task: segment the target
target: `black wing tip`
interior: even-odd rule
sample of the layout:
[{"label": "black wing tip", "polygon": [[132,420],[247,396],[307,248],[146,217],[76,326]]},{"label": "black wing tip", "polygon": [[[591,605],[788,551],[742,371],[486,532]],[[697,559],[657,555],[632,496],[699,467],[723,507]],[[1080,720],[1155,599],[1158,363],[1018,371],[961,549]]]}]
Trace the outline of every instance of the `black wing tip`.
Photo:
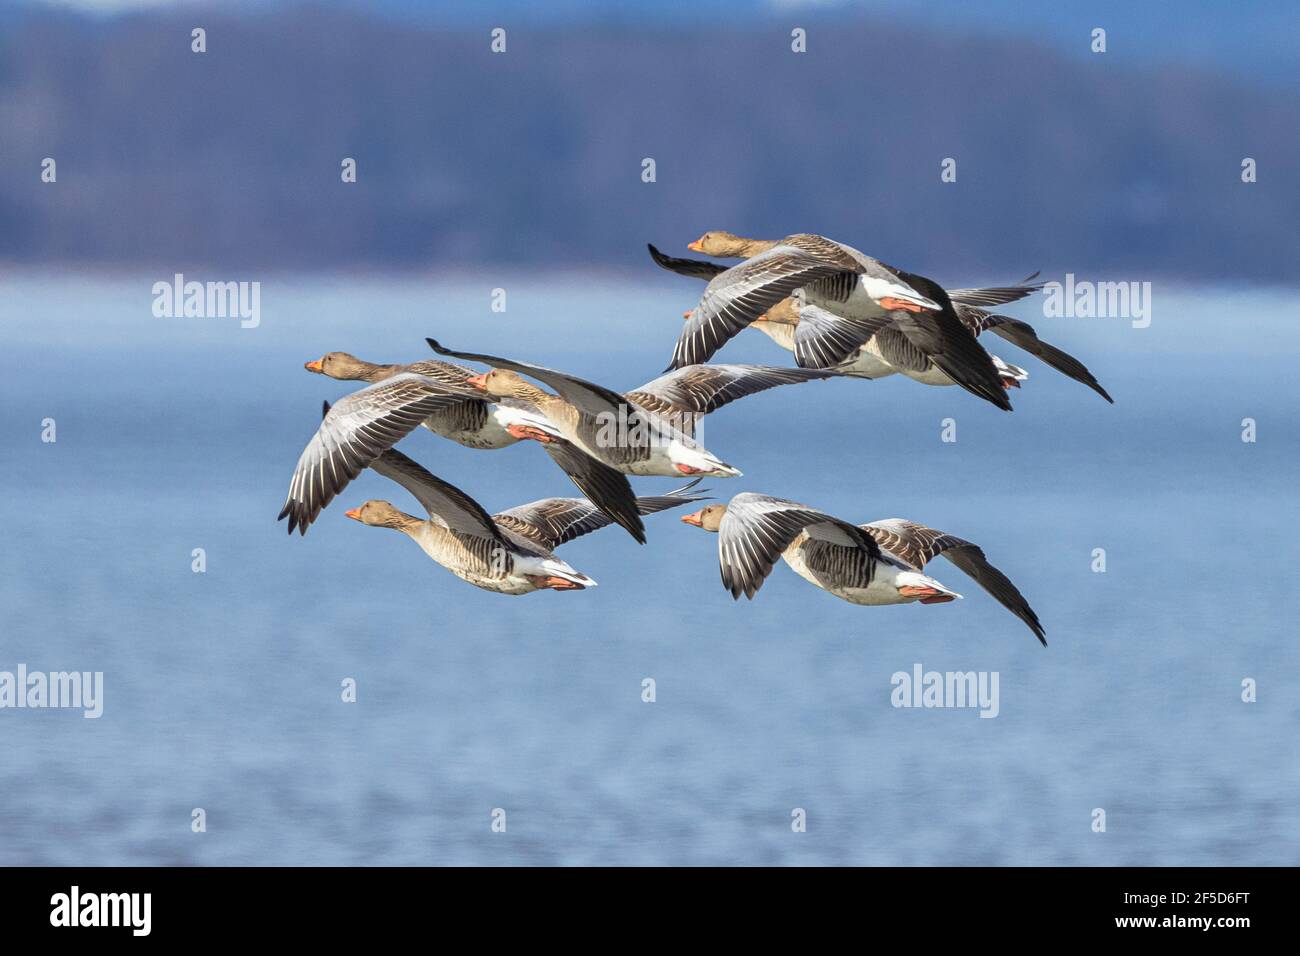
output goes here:
[{"label": "black wing tip", "polygon": [[447,355],[452,353],[440,344],[438,341],[430,337],[426,337],[426,342],[432,350],[439,354]]},{"label": "black wing tip", "polygon": [[1115,403],[1113,398],[1108,393],[1105,388],[1095,381],[1088,385],[1109,403],[1113,405]]}]

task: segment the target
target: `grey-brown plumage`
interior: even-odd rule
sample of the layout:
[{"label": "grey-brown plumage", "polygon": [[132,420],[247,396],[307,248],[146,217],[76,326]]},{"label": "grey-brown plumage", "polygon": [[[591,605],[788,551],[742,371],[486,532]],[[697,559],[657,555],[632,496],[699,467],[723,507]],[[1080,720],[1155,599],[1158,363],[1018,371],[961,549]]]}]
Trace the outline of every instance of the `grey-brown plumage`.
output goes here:
[{"label": "grey-brown plumage", "polygon": [[[948,289],[948,294],[953,303],[961,303],[979,307],[1000,305],[1018,301],[1042,289],[1043,283],[1033,283],[1039,274],[1035,272],[1014,286]],[[664,254],[652,244],[647,244],[653,261],[662,268],[684,276],[709,280],[727,270],[726,266],[705,260],[671,257]]]},{"label": "grey-brown plumage", "polygon": [[1039,358],[1046,364],[1072,379],[1086,385],[1110,403],[1115,402],[1084,364],[1064,351],[1041,340],[1032,326],[1025,322],[1008,316],[993,314],[974,306],[959,304],[956,308],[962,321],[977,335],[985,331],[990,331]]},{"label": "grey-brown plumage", "polygon": [[947,290],[950,298],[955,304],[960,303],[980,307],[1006,304],[1020,300],[1042,289],[1045,284],[1033,282],[1040,273],[1036,271],[1014,286],[952,289]]},{"label": "grey-brown plumage", "polygon": [[835,377],[836,372],[812,369],[730,364],[689,365],[668,373],[626,393],[623,397],[640,407],[669,420],[685,434],[693,435],[697,419],[741,398],[779,386]]},{"label": "grey-brown plumage", "polygon": [[635,494],[625,474],[588,455],[576,446],[564,439],[557,439],[543,445],[549,456],[569,477],[588,500],[612,521],[627,531],[640,544],[646,543],[645,531]]},{"label": "grey-brown plumage", "polygon": [[991,358],[960,319],[948,294],[939,284],[928,278],[889,266],[884,266],[912,287],[941,305],[938,311],[923,313],[902,313],[892,326],[903,334],[910,344],[925,352],[930,361],[958,385],[1001,409],[1009,411],[1013,408],[1003,388],[1001,378]]},{"label": "grey-brown plumage", "polygon": [[[593,459],[618,469],[632,469],[652,456],[656,439],[664,436],[665,422],[634,406],[613,390],[565,372],[489,354],[455,351],[446,348],[431,337],[426,342],[436,352],[527,375],[549,385],[557,394],[553,395],[525,386],[528,394],[557,427],[564,428]],[[611,433],[621,440],[608,440]]]},{"label": "grey-brown plumage", "polygon": [[[585,498],[547,498],[507,510],[492,516],[498,524],[531,539],[550,551],[562,544],[608,525],[611,520]],[[705,500],[705,494],[689,494],[702,479],[695,479],[682,487],[663,495],[637,497],[639,514],[648,515],[692,502]]]},{"label": "grey-brown plumage", "polygon": [[[697,418],[737,399],[773,387],[836,376],[834,370],[810,370],[738,365],[690,366],[664,375],[624,395],[574,375],[529,363],[487,354],[449,350],[433,339],[426,340],[440,354],[483,363],[493,367],[482,383],[493,394],[519,395],[535,403],[559,431],[593,457],[627,473],[650,475],[696,474],[735,475],[739,472],[703,448],[693,438]],[[557,394],[551,395],[521,380],[522,374],[548,384]]]},{"label": "grey-brown plumage", "polygon": [[[347,515],[367,525],[396,529],[413,539],[429,557],[459,577],[480,588],[506,594],[522,594],[559,585],[563,589],[591,587],[596,583],[557,557],[553,550],[567,541],[611,524],[610,518],[586,498],[548,498],[517,506],[497,515],[489,515],[474,498],[392,448],[370,463],[373,470],[401,485],[419,501],[429,515],[426,521],[401,512],[385,501],[371,500]],[[667,495],[638,498],[639,513],[650,514],[703,498],[689,493],[696,481]]]},{"label": "grey-brown plumage", "polygon": [[942,555],[959,568],[1029,627],[1041,643],[1046,646],[1045,631],[1036,614],[1021,593],[1001,571],[990,564],[979,546],[955,536],[903,519],[887,519],[859,526],[885,550],[906,562],[920,572],[933,557]]},{"label": "grey-brown plumage", "polygon": [[[521,439],[509,429],[529,425],[542,416],[533,404],[514,398],[503,398],[490,402],[481,391],[466,384],[476,373],[468,367],[436,359],[427,359],[405,364],[378,364],[365,361],[345,352],[332,352],[305,366],[312,371],[339,380],[359,380],[376,384],[404,374],[414,374],[444,385],[463,397],[458,401],[441,407],[421,423],[431,431],[467,447],[482,449],[497,449],[513,444]],[[644,528],[636,507],[635,494],[625,476],[582,452],[569,442],[557,438],[545,445],[549,455],[568,475],[581,492],[603,509],[641,544],[645,542]]]},{"label": "grey-brown plumage", "polygon": [[[704,362],[723,344],[779,302],[796,292],[811,304],[832,307],[851,319],[870,319],[890,313],[894,318],[893,326],[926,354],[954,383],[1004,410],[1012,409],[996,367],[958,317],[946,292],[932,280],[891,266],[826,237],[799,233],[771,243],[746,242],[747,250],[766,247],[738,265],[711,279],[699,303],[682,328],[669,368]],[[892,297],[915,303],[917,311],[881,307],[878,303]]]},{"label": "grey-brown plumage", "polygon": [[788,237],[712,278],[693,313],[684,326],[675,347],[669,369],[704,363],[729,340],[771,307],[797,290],[843,273],[853,276],[851,280],[835,280],[851,289],[865,265],[846,253],[840,245],[820,237],[800,234]]},{"label": "grey-brown plumage", "polygon": [[732,498],[720,525],[718,547],[722,582],[736,600],[742,594],[752,599],[770,573],[775,563],[796,538],[805,535],[828,544],[861,551],[865,584],[869,583],[882,556],[877,542],[858,527],[813,508],[763,494],[743,493]]},{"label": "grey-brown plumage", "polygon": [[700,260],[671,257],[664,254],[652,244],[646,244],[653,260],[662,268],[685,276],[697,278],[710,279],[722,272],[726,271],[727,267],[721,264]]},{"label": "grey-brown plumage", "polygon": [[317,431],[302,453],[294,472],[287,497],[278,519],[288,518],[288,533],[297,529],[303,535],[325,506],[362,470],[430,416],[473,395],[472,391],[459,389],[415,373],[402,373],[355,392],[329,407]]}]

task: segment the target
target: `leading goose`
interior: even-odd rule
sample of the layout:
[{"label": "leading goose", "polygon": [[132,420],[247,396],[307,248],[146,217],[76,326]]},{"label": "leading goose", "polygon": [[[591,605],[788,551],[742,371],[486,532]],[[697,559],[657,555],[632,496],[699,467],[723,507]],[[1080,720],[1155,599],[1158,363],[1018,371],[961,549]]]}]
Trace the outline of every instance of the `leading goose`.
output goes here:
[{"label": "leading goose", "polygon": [[742,592],[752,600],[779,557],[810,583],[842,599],[858,605],[904,604],[919,601],[924,604],[944,603],[962,597],[922,572],[929,560],[942,554],[1027,625],[1045,647],[1045,632],[1034,611],[1008,578],[988,562],[978,545],[904,519],[887,519],[857,526],[810,507],[762,494],[741,493],[728,504],[710,505],[680,520],[719,535],[718,550],[723,584],[737,599]]},{"label": "leading goose", "polygon": [[[694,365],[666,374],[624,395],[569,374],[527,363],[484,354],[448,350],[430,338],[428,342],[437,353],[493,366],[492,370],[468,381],[493,396],[518,398],[534,404],[566,439],[590,455],[626,474],[655,476],[700,475],[735,477],[742,473],[704,448],[693,436],[697,419],[739,398],[777,386],[836,376],[832,371],[737,365]],[[550,394],[524,380],[520,372],[551,386],[558,394]],[[548,441],[542,433],[537,440]]]},{"label": "leading goose", "polygon": [[[331,408],[326,402],[322,421],[298,460],[279,519],[288,518],[288,531],[303,534],[332,499],[370,463],[421,424],[428,426],[431,418],[438,422],[465,421],[465,406],[484,406],[482,391],[414,371],[389,371],[378,381],[341,399]],[[506,435],[517,441],[525,430],[529,436],[548,434],[545,450],[587,497],[642,544],[645,540],[644,529],[631,486],[623,474],[591,457],[566,440],[534,409],[508,403],[495,406],[513,416],[509,427],[520,430],[520,436]],[[481,409],[473,416],[488,416]]]},{"label": "leading goose", "polygon": [[[404,513],[385,500],[370,500],[344,514],[369,526],[398,530],[415,541],[428,556],[458,577],[481,589],[517,596],[542,589],[571,590],[594,587],[597,583],[552,553],[560,544],[610,524],[610,519],[585,498],[547,498],[489,516],[477,501],[399,452],[389,449],[372,462],[370,468],[404,486],[428,512],[427,521]],[[699,479],[666,495],[637,498],[640,514],[650,514],[703,498],[688,493]]]},{"label": "leading goose", "polygon": [[777,303],[798,291],[803,301],[859,322],[891,322],[909,341],[960,386],[1004,410],[1012,410],[996,366],[956,314],[948,294],[933,280],[889,266],[848,246],[821,236],[799,233],[780,240],[745,239],[724,231],[711,231],[689,245],[691,249],[722,257],[744,257],[745,261],[713,276],[684,327],[675,347],[670,369],[706,361],[726,342]]}]

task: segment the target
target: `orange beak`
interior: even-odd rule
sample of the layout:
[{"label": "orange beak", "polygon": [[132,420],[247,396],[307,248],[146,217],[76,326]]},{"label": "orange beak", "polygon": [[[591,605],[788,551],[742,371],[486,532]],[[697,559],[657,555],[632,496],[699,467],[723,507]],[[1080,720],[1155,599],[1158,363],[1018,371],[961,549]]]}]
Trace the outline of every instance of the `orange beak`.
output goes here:
[{"label": "orange beak", "polygon": [[355,508],[346,511],[345,516],[354,520],[361,521],[360,508]]},{"label": "orange beak", "polygon": [[316,359],[308,362],[304,364],[304,368],[309,371],[323,374],[322,359]]},{"label": "orange beak", "polygon": [[682,516],[680,520],[684,523],[698,527],[702,527],[702,523],[701,512],[696,512]]},{"label": "orange beak", "polygon": [[693,314],[694,310],[688,310],[682,314],[683,319],[689,319]]},{"label": "orange beak", "polygon": [[699,252],[703,251],[701,247],[702,239],[698,239],[687,244],[687,248],[693,251]]},{"label": "orange beak", "polygon": [[486,390],[486,377],[488,373],[482,373],[482,374],[468,378],[465,383],[465,384],[481,390]]}]

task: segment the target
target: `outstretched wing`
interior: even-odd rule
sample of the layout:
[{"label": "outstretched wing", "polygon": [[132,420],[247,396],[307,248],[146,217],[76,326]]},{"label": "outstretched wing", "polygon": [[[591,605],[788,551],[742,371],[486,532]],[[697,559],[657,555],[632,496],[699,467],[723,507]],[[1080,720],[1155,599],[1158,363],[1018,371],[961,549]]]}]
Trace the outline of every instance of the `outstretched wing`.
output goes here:
[{"label": "outstretched wing", "polygon": [[288,532],[299,530],[303,535],[325,506],[359,473],[432,414],[468,400],[478,401],[482,398],[471,390],[455,389],[418,374],[402,373],[348,395],[331,408],[326,404],[326,413],[317,431],[300,456],[291,481],[287,498],[277,520],[289,517]]},{"label": "outstretched wing", "polygon": [[548,454],[570,478],[590,503],[606,516],[629,532],[641,545],[646,542],[644,526],[639,515],[638,501],[626,475],[590,456],[566,440],[559,440],[542,444]]},{"label": "outstretched wing", "polygon": [[[779,386],[835,377],[836,373],[807,369],[749,365],[705,364],[686,366],[668,373],[626,394],[628,400],[665,418],[685,420],[687,416],[701,416],[712,412],[738,399]],[[678,425],[682,431],[690,435],[693,431]]]},{"label": "outstretched wing", "polygon": [[[585,498],[549,498],[514,507],[493,517],[500,524],[552,551],[563,543],[604,527],[611,523],[609,518]],[[636,501],[639,512],[644,515],[655,513],[690,502],[704,500],[704,496],[687,494],[701,481],[696,479],[688,484],[664,495],[639,497]]]},{"label": "outstretched wing", "polygon": [[665,269],[681,275],[708,280],[725,271],[729,267],[717,263],[699,260],[671,257],[664,254],[652,244],[646,244],[650,254],[656,264]]},{"label": "outstretched wing", "polygon": [[868,554],[867,575],[870,579],[881,556],[880,548],[872,537],[859,528],[825,513],[791,501],[753,493],[742,493],[731,500],[720,524],[718,548],[722,582],[736,600],[743,593],[752,600],[785,548],[805,529],[810,536],[830,543],[864,550]]},{"label": "outstretched wing", "polygon": [[1012,407],[1001,384],[1001,378],[989,354],[979,345],[974,333],[963,324],[945,290],[931,279],[886,266],[893,273],[919,292],[941,305],[940,311],[917,313],[897,312],[891,327],[899,330],[915,345],[926,353],[934,364],[963,388],[1004,410],[1010,411]]},{"label": "outstretched wing", "polygon": [[674,350],[670,370],[705,362],[729,340],[770,308],[799,288],[821,279],[850,273],[843,255],[828,258],[807,250],[782,243],[718,274],[708,284],[699,303],[684,325]]},{"label": "outstretched wing", "polygon": [[1020,300],[1042,289],[1045,283],[1033,283],[1040,273],[1036,272],[1022,280],[1021,284],[1015,286],[966,289],[947,289],[950,299],[954,302],[975,306],[996,306]]},{"label": "outstretched wing", "polygon": [[794,328],[793,349],[797,363],[802,367],[817,369],[831,368],[844,362],[877,333],[895,320],[892,314],[866,319],[846,319],[815,305],[805,305],[799,309],[799,322]]},{"label": "outstretched wing", "polygon": [[417,499],[429,514],[431,520],[457,532],[504,542],[495,523],[479,503],[463,491],[436,476],[407,456],[393,449],[388,449],[370,464],[371,469],[401,485]]},{"label": "outstretched wing", "polygon": [[1066,376],[1085,385],[1113,404],[1113,400],[1083,363],[1067,353],[1041,340],[1032,326],[1025,322],[1003,315],[991,314],[981,309],[968,306],[959,306],[958,311],[964,321],[976,334],[988,330],[1037,357]]},{"label": "outstretched wing", "polygon": [[564,399],[582,411],[592,415],[610,412],[617,413],[620,407],[626,404],[624,397],[607,388],[569,374],[530,363],[485,354],[453,351],[442,346],[435,340],[427,337],[426,341],[435,352],[465,360],[479,362],[497,368],[510,369],[543,382],[550,386]]},{"label": "outstretched wing", "polygon": [[970,577],[1000,603],[1019,618],[1030,628],[1041,643],[1046,647],[1045,632],[1036,614],[1014,584],[998,569],[988,562],[981,548],[955,536],[903,519],[887,519],[861,526],[881,547],[920,570],[934,557],[942,555]]}]

